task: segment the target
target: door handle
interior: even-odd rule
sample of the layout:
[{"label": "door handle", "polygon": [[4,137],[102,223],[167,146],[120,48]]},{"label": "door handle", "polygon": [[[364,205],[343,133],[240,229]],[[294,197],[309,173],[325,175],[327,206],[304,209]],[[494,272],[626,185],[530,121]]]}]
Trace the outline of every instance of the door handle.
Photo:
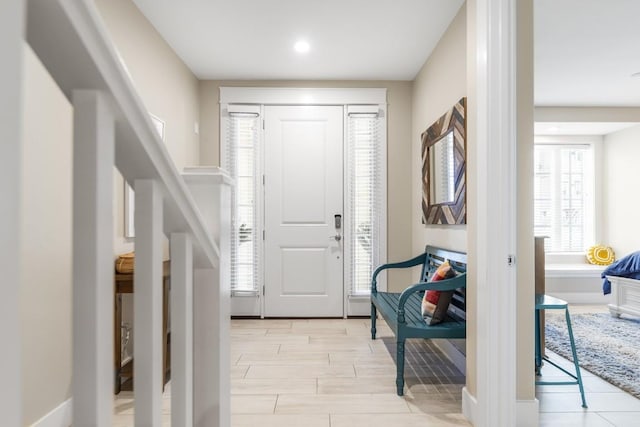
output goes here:
[{"label": "door handle", "polygon": [[338,242],[341,241],[342,237],[339,233],[337,234],[329,237],[329,240],[334,240]]}]

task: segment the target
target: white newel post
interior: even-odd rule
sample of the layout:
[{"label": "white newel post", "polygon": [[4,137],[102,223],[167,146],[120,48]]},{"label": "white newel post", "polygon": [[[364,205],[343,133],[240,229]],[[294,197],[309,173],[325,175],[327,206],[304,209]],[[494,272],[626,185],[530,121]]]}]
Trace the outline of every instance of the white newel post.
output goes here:
[{"label": "white newel post", "polygon": [[196,269],[194,275],[194,425],[228,427],[230,423],[230,265],[229,253],[231,201],[230,199],[232,180],[218,168],[186,168],[183,176],[202,215],[204,221],[220,250],[219,269]]},{"label": "white newel post", "polygon": [[9,426],[22,426],[21,348],[20,289],[21,285],[20,276],[21,261],[20,250],[20,237],[22,138],[22,77],[24,42],[24,3],[20,0],[0,2],[0,54],[3,59],[3,65],[0,69],[0,155],[0,192],[2,199],[0,206],[0,270],[3,276],[0,303],[0,324],[5,325],[3,336],[3,349],[0,356],[1,373],[3,380],[3,386],[0,392],[0,412],[3,424]]},{"label": "white newel post", "polygon": [[171,421],[173,426],[193,426],[193,420],[193,266],[193,249],[191,237],[185,233],[173,233],[170,237],[171,271],[171,376],[172,386],[171,409]]},{"label": "white newel post", "polygon": [[111,426],[112,421],[114,378],[113,367],[114,353],[113,330],[114,315],[113,298],[114,287],[113,246],[113,216],[112,212],[114,151],[114,119],[105,95],[97,91],[85,90],[75,90],[72,97],[74,112],[73,189],[73,426]]},{"label": "white newel post", "polygon": [[135,381],[134,387],[135,405],[135,426],[160,426],[162,414],[163,361],[162,331],[163,259],[163,199],[159,184],[152,180],[135,180],[134,187],[136,196],[135,201],[135,256],[134,279],[135,284],[134,301],[134,315],[135,333],[134,361]]}]

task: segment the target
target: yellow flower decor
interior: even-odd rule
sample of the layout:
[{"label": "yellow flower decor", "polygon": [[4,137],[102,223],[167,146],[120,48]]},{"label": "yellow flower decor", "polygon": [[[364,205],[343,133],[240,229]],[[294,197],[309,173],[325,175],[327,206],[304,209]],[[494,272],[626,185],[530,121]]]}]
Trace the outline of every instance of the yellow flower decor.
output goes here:
[{"label": "yellow flower decor", "polygon": [[609,265],[613,263],[615,259],[615,255],[613,249],[609,247],[602,245],[595,245],[588,248],[586,255],[588,262],[595,265]]}]

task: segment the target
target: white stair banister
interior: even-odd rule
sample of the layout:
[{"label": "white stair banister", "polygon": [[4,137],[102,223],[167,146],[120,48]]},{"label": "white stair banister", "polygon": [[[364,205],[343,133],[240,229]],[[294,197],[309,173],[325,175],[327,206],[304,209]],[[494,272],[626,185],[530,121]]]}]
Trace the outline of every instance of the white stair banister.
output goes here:
[{"label": "white stair banister", "polygon": [[111,426],[113,406],[113,363],[114,353],[113,330],[114,317],[113,306],[114,285],[113,248],[113,216],[111,207],[113,194],[114,134],[114,119],[106,96],[101,92],[89,90],[78,90],[73,92],[74,122],[73,161],[73,375],[73,425],[84,426]]},{"label": "white stair banister", "polygon": [[207,228],[220,249],[219,269],[196,269],[194,275],[194,426],[230,426],[230,270],[229,247],[231,216],[231,189],[232,181],[229,176],[218,168],[186,168],[183,177],[198,207]]},{"label": "white stair banister", "polygon": [[[189,425],[189,410],[193,410],[193,425],[226,426],[230,425],[229,306],[229,269],[228,250],[230,211],[228,179],[218,186],[211,185],[211,175],[206,178],[209,191],[197,204],[157,134],[146,110],[112,43],[93,2],[84,0],[28,0],[27,5],[27,41],[58,86],[75,107],[76,123],[75,147],[83,140],[93,152],[82,153],[88,160],[95,159],[94,171],[84,162],[74,161],[74,187],[83,189],[74,193],[74,236],[81,244],[74,246],[74,329],[74,365],[78,361],[74,375],[74,425],[111,426],[113,390],[113,255],[112,173],[114,164],[128,182],[133,182],[136,193],[135,225],[136,233],[136,256],[134,305],[135,327],[135,424],[143,426],[161,425],[162,394],[162,259],[164,235],[185,235],[191,241],[176,253],[176,280],[184,293],[181,308],[183,343],[173,348],[183,359],[176,371],[184,380],[184,392],[172,391],[181,418],[173,424]],[[189,346],[187,306],[190,269],[193,274],[193,346]],[[76,107],[80,94],[93,95],[95,104],[88,109]],[[189,376],[189,359],[193,359],[193,373]],[[221,252],[213,237],[225,246]]]},{"label": "white stair banister", "polygon": [[136,252],[134,274],[135,291],[134,296],[134,316],[135,332],[134,362],[135,382],[134,386],[135,408],[135,425],[140,426],[160,426],[162,413],[163,366],[162,326],[162,303],[163,293],[161,285],[163,281],[163,197],[157,182],[143,179],[134,181],[134,189],[136,194],[135,205],[135,248]]},{"label": "white stair banister", "polygon": [[193,258],[192,241],[189,235],[185,233],[172,233],[170,237],[171,271],[171,379],[172,386],[171,409],[171,422],[173,426],[193,426]]},{"label": "white stair banister", "polygon": [[23,108],[22,87],[23,53],[24,49],[24,4],[22,0],[0,1],[0,54],[3,59],[3,64],[0,68],[0,144],[0,192],[2,199],[0,206],[0,270],[3,276],[2,285],[2,297],[0,301],[0,324],[5,325],[3,337],[3,350],[0,356],[0,363],[2,367],[3,388],[0,392],[0,413],[5,426],[22,426],[21,351],[20,304],[20,274],[21,182],[22,142],[21,133]]}]

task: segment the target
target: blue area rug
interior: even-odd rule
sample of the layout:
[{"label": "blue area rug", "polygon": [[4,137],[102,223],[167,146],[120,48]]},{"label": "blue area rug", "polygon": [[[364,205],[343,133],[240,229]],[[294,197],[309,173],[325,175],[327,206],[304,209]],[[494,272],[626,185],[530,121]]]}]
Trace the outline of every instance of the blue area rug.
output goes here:
[{"label": "blue area rug", "polygon": [[[594,374],[639,398],[640,398],[640,318],[630,317],[624,315],[620,318],[615,318],[607,313],[597,313],[593,314],[573,314],[571,318],[579,363],[582,368]],[[571,351],[564,314],[557,314],[547,311],[546,318],[546,347],[572,362]]]}]

